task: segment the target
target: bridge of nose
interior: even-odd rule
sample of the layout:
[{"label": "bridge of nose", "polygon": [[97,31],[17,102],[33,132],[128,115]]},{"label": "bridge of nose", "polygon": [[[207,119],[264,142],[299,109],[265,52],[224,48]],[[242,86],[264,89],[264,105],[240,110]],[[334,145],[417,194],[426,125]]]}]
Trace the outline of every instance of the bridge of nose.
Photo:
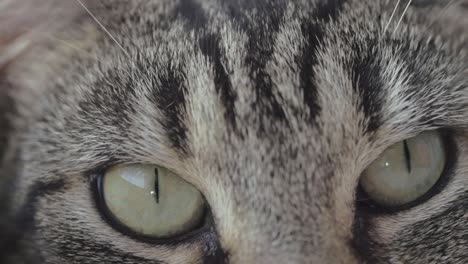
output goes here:
[{"label": "bridge of nose", "polygon": [[231,263],[303,263],[315,263],[311,260],[323,260],[316,263],[340,263],[342,258],[348,261],[342,263],[354,263],[350,248],[352,233],[354,196],[360,169],[356,151],[344,156],[343,151],[360,149],[353,145],[360,141],[343,139],[348,133],[335,133],[329,145],[326,135],[311,133],[304,135],[294,134],[284,138],[274,134],[268,138],[238,141],[229,148],[210,148],[218,155],[199,154],[208,159],[210,164],[218,164],[203,175],[214,175],[226,180],[209,181],[208,199],[215,217],[221,244],[230,257]]},{"label": "bridge of nose", "polygon": [[329,241],[322,244],[315,244],[298,241],[286,241],[279,245],[272,243],[265,242],[261,247],[257,247],[255,243],[243,242],[243,246],[231,250],[229,254],[229,264],[269,264],[274,263],[297,264],[345,264],[354,264],[361,263],[348,243],[344,241]]},{"label": "bridge of nose", "polygon": [[353,209],[344,202],[353,198],[339,197],[332,193],[326,196],[319,192],[299,195],[300,191],[281,195],[269,196],[270,189],[266,188],[251,196],[257,199],[248,202],[249,196],[245,196],[244,205],[235,215],[240,218],[235,229],[231,227],[229,232],[220,231],[222,243],[229,256],[229,263],[238,264],[289,263],[293,264],[326,263],[358,263],[357,259],[351,246],[353,217]]}]

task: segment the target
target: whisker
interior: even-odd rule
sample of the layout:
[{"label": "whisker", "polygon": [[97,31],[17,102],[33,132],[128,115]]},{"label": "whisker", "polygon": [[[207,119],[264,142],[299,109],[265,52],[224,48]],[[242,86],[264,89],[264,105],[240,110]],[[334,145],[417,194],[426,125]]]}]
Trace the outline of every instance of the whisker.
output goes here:
[{"label": "whisker", "polygon": [[105,32],[116,44],[124,53],[127,57],[131,57],[130,56],[129,54],[117,40],[106,28],[94,15],[86,6],[81,0],[76,0],[85,10],[95,21]]},{"label": "whisker", "polygon": [[399,20],[396,27],[393,32],[393,34],[395,34],[402,21],[410,6],[412,2],[412,0],[409,0],[407,6],[405,8],[405,10],[404,10],[402,15]]},{"label": "whisker", "polygon": [[91,53],[75,45],[68,41],[55,37],[51,35],[45,35],[46,37],[59,42],[65,46],[66,46],[75,50],[85,55],[98,61],[99,61],[97,57]]},{"label": "whisker", "polygon": [[381,38],[384,36],[388,29],[395,15],[401,1],[402,0],[398,0],[398,1],[394,9],[388,22],[385,27],[383,32],[381,36]]}]

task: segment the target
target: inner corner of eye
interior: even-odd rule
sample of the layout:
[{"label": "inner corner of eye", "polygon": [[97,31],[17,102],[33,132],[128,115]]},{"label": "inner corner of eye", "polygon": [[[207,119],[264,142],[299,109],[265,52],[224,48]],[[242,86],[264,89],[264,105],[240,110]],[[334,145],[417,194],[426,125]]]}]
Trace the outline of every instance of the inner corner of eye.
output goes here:
[{"label": "inner corner of eye", "polygon": [[205,210],[205,201],[200,191],[176,174],[162,167],[153,165],[132,164],[128,165],[117,165],[108,169],[102,176],[100,188],[101,192],[100,199],[112,221],[116,222],[121,227],[143,236],[160,238],[164,238],[186,233],[196,228],[202,220]]}]

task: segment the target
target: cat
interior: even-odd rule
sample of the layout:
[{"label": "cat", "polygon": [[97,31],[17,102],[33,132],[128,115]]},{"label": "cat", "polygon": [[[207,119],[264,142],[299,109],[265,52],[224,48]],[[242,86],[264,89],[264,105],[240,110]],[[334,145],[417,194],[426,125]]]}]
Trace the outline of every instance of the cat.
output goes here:
[{"label": "cat", "polygon": [[[280,263],[302,264],[309,263],[464,263],[468,262],[468,145],[466,134],[468,122],[468,1],[423,0],[147,0],[122,1],[112,0],[1,0],[0,13],[0,263],[156,263],[160,264],[211,263],[249,264]],[[151,181],[150,194],[132,190],[142,178]],[[386,166],[390,166],[390,178],[408,175],[406,184],[385,181]],[[189,209],[180,209],[191,201],[198,201]],[[133,214],[135,208],[151,215]],[[139,203],[120,196],[137,197]],[[169,221],[158,220],[167,212]],[[171,201],[174,207],[160,209]],[[172,186],[179,191],[166,192]]]}]

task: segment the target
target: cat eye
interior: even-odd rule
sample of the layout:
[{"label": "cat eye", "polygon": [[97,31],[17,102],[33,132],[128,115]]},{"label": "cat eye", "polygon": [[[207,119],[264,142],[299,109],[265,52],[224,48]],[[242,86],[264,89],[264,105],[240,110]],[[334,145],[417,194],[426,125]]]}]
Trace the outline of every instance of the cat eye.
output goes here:
[{"label": "cat eye", "polygon": [[390,147],[376,160],[365,170],[360,179],[360,186],[370,199],[378,205],[388,208],[395,208],[407,205],[418,200],[431,190],[435,186],[442,176],[447,162],[445,144],[441,134],[437,131],[423,132],[417,136],[398,143]]},{"label": "cat eye", "polygon": [[133,164],[131,165],[117,165],[108,169],[97,181],[100,204],[108,218],[121,230],[129,231],[139,237],[161,239],[167,239],[186,234],[200,227],[205,214],[206,206],[204,198],[200,191],[177,175],[169,170],[161,167],[152,165]]}]

